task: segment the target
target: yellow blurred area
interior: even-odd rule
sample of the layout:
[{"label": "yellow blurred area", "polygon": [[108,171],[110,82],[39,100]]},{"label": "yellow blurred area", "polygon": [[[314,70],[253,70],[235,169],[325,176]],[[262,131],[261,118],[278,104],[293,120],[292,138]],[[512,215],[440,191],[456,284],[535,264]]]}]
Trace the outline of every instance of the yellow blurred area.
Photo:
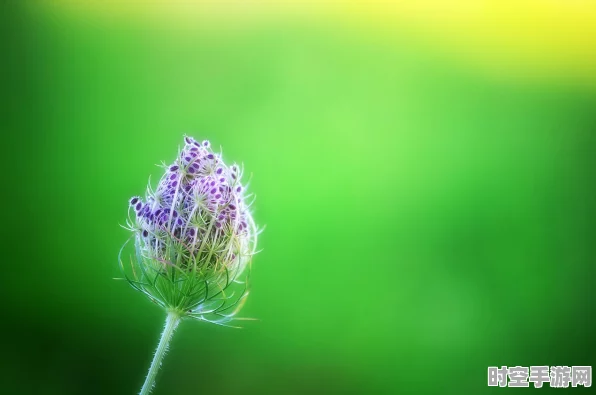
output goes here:
[{"label": "yellow blurred area", "polygon": [[64,0],[44,3],[54,8],[129,21],[140,20],[177,27],[231,29],[298,21],[333,28],[340,26],[351,28],[367,37],[381,38],[390,41],[397,37],[413,38],[448,56],[469,66],[509,78],[535,79],[554,78],[594,85],[596,81],[596,2],[588,0],[373,0],[366,1],[350,0],[299,0],[277,1],[255,0],[155,0],[151,1],[129,0],[102,0],[84,1]]}]

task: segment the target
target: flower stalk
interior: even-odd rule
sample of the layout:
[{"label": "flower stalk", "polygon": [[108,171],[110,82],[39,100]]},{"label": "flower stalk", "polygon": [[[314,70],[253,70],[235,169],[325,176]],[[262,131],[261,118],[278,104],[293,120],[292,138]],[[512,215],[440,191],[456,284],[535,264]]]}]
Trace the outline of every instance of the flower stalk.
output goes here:
[{"label": "flower stalk", "polygon": [[174,332],[178,325],[181,318],[179,314],[174,311],[170,311],[167,316],[164,328],[158,346],[156,350],[146,378],[139,395],[149,395],[154,386],[155,380],[163,359],[167,351]]}]

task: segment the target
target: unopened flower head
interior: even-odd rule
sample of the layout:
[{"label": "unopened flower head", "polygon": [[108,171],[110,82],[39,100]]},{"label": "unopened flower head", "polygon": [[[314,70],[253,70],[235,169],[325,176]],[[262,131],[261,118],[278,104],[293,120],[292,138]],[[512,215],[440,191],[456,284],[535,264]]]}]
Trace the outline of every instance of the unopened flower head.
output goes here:
[{"label": "unopened flower head", "polygon": [[225,323],[232,319],[246,296],[246,276],[241,276],[249,264],[256,248],[257,230],[250,211],[249,196],[241,182],[242,172],[238,165],[227,166],[219,154],[213,151],[208,141],[199,142],[188,136],[184,138],[184,146],[173,163],[164,166],[164,173],[154,190],[149,183],[145,197],[135,196],[129,200],[128,229],[133,232],[135,251],[131,260],[130,270],[125,270],[125,274],[132,286],[146,295],[154,302],[169,310],[175,310],[182,315],[217,323]]}]

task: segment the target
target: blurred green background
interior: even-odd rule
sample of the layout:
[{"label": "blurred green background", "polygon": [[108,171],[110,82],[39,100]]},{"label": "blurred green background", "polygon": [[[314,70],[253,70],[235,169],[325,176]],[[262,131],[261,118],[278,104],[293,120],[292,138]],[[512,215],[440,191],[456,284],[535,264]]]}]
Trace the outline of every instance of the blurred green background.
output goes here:
[{"label": "blurred green background", "polygon": [[185,133],[223,147],[225,161],[240,161],[253,176],[249,187],[257,195],[255,218],[266,227],[253,265],[252,290],[242,315],[261,319],[236,330],[189,321],[181,323],[158,379],[155,394],[355,394],[434,393],[475,394],[509,389],[487,387],[487,366],[594,365],[595,306],[593,282],[596,247],[595,92],[581,84],[498,78],[450,60],[405,33],[384,41],[356,27],[338,23],[272,20],[240,25],[182,27],[65,12],[47,7],[6,7],[2,17],[2,159],[4,166],[2,250],[4,266],[0,294],[4,303],[0,392],[8,394],[133,394],[140,389],[163,323],[165,313],[118,280],[117,252],[129,234],[118,225],[125,222],[128,197],[143,192],[149,175],[159,176],[158,162],[172,160]]}]

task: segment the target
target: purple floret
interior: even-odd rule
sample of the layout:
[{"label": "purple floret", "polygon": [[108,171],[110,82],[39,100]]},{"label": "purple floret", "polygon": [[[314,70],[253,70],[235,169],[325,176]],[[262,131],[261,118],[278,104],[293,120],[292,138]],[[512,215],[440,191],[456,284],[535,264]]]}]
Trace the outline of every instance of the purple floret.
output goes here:
[{"label": "purple floret", "polygon": [[168,166],[156,190],[148,193],[146,205],[137,196],[131,198],[130,205],[136,209],[136,217],[140,233],[151,251],[159,252],[159,247],[163,248],[173,238],[195,253],[199,248],[202,240],[210,240],[224,247],[231,244],[224,240],[217,242],[218,237],[238,237],[247,232],[247,219],[249,215],[242,193],[243,189],[239,181],[239,174],[236,165],[229,168],[211,151],[209,142],[205,140],[200,144],[190,137],[185,137],[185,146],[175,162]]}]

